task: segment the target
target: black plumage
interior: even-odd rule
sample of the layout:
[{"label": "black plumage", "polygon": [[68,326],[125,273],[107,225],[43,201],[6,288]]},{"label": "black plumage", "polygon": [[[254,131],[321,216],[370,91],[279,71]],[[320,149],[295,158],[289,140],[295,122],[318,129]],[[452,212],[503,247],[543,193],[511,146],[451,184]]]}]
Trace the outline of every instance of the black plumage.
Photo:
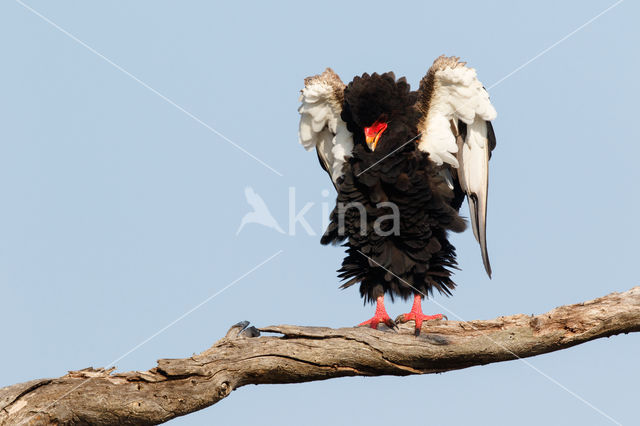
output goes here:
[{"label": "black plumage", "polygon": [[[353,154],[343,166],[343,175],[338,182],[339,189],[335,208],[332,213],[330,225],[321,240],[322,244],[337,244],[343,242],[348,251],[339,273],[344,280],[343,289],[360,282],[360,294],[369,302],[385,294],[407,298],[418,293],[425,295],[433,293],[434,289],[449,296],[455,287],[450,275],[457,264],[455,250],[446,237],[449,231],[462,232],[466,224],[457,212],[461,202],[460,196],[450,189],[428,158],[428,154],[418,150],[415,141],[420,113],[416,107],[417,93],[412,91],[403,77],[396,81],[393,73],[358,76],[346,87],[341,117],[354,136]],[[364,128],[371,125],[382,116],[389,126],[382,136],[374,152],[365,144]],[[399,228],[393,233],[393,209],[384,203],[393,203],[398,209]],[[363,210],[357,205],[362,205],[367,214],[361,215]],[[381,232],[375,230],[376,222]]]}]

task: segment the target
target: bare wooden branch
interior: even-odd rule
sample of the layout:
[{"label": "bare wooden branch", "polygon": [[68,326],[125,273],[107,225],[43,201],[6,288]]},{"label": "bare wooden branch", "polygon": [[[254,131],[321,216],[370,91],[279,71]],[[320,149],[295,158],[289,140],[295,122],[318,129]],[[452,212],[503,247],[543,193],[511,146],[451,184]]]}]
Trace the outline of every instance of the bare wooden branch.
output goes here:
[{"label": "bare wooden branch", "polygon": [[623,333],[640,331],[640,286],[623,293],[614,293],[592,301],[560,307],[538,316],[515,315],[484,321],[434,321],[424,324],[421,336],[413,337],[413,323],[402,325],[399,333],[361,328],[330,329],[317,327],[271,326],[259,330],[279,335],[256,337],[259,333],[245,322],[233,326],[224,338],[202,353],[186,359],[161,359],[152,370],[121,373],[91,368],[72,372],[60,378],[35,380],[0,389],[0,425],[27,424],[88,424],[105,425],[132,424],[158,424],[212,405],[243,385],[270,383],[295,383],[349,376],[409,375],[442,372],[556,351],[595,339]]}]

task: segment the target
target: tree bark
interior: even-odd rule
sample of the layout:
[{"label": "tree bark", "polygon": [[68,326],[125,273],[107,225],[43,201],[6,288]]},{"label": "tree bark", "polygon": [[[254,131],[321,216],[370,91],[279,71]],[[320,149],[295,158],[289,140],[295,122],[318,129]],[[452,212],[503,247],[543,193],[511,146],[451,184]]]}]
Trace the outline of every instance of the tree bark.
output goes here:
[{"label": "tree bark", "polygon": [[140,424],[157,424],[207,407],[228,396],[231,391],[248,384],[296,383],[347,376],[364,376],[424,374],[442,372],[537,355],[563,349],[592,340],[617,334],[640,331],[640,286],[623,293],[614,293],[592,301],[559,307],[547,313],[535,316],[520,315],[504,316],[496,319],[464,322],[454,321],[432,321],[423,324],[422,335],[414,337],[412,323],[401,325],[398,332],[357,328],[332,329],[319,327],[283,326],[263,327],[260,331],[278,335],[258,337],[258,331],[244,322],[234,325],[225,337],[200,354],[184,359],[160,359],[156,367],[146,371],[115,373],[111,370],[87,368],[53,379],[42,379],[0,388],[0,425],[92,424],[101,425]]}]

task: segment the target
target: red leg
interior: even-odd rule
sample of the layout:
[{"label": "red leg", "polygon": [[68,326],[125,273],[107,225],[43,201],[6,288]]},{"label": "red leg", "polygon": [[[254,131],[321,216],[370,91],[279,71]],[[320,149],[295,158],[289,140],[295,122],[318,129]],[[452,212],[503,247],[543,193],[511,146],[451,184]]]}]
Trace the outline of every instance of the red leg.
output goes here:
[{"label": "red leg", "polygon": [[376,310],[374,316],[370,319],[358,325],[359,326],[364,326],[369,325],[372,329],[377,329],[379,323],[384,323],[390,328],[395,328],[396,326],[395,322],[391,319],[386,311],[384,304],[384,296],[379,296],[376,301]]},{"label": "red leg", "polygon": [[433,320],[438,319],[447,318],[441,314],[429,315],[424,315],[421,306],[422,298],[420,294],[416,294],[414,297],[414,300],[412,308],[410,312],[406,314],[402,314],[397,317],[396,322],[404,323],[413,320],[415,323],[415,334],[417,337],[420,333],[423,321]]}]

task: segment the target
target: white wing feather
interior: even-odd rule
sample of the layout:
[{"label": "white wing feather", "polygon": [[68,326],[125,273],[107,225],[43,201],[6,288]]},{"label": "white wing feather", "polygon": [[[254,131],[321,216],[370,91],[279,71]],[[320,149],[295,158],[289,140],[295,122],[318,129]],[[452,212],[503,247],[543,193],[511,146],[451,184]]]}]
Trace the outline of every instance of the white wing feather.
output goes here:
[{"label": "white wing feather", "polygon": [[489,142],[487,138],[487,122],[481,119],[476,119],[467,129],[467,136],[465,141],[459,138],[461,142],[460,153],[460,166],[458,170],[459,179],[463,188],[467,195],[472,227],[475,238],[479,242],[484,265],[489,276],[491,276],[491,268],[488,256],[486,240],[486,220],[487,208],[489,161]]},{"label": "white wing feather", "polygon": [[[467,67],[456,57],[448,57],[440,56],[435,62],[421,83],[421,96],[419,104],[424,115],[418,128],[422,135],[418,145],[419,149],[429,153],[431,161],[440,166],[446,164],[458,170],[458,178],[463,191],[467,194],[473,231],[476,239],[480,245],[484,265],[489,277],[491,272],[486,243],[486,222],[490,144],[488,138],[487,122],[495,119],[497,114],[489,99],[489,95],[477,78],[476,71],[472,68]],[[458,133],[458,122],[462,122],[468,125],[464,141]]]},{"label": "white wing feather", "polygon": [[319,157],[335,185],[342,174],[342,168],[346,158],[351,154],[353,147],[353,135],[348,130],[345,123],[340,116],[342,109],[342,94],[345,86],[339,78],[331,69],[327,68],[322,74],[305,79],[305,88],[302,89],[300,99],[301,105],[298,110],[301,116],[299,128],[299,142],[308,150],[315,147]]}]

